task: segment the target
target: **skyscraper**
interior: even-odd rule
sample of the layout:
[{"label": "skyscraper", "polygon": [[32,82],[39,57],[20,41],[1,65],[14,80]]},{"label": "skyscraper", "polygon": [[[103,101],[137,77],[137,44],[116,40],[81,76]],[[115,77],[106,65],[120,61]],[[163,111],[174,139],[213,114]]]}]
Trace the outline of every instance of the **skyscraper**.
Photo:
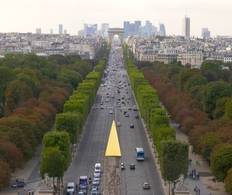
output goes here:
[{"label": "skyscraper", "polygon": [[61,24],[59,24],[59,34],[63,34],[63,25]]},{"label": "skyscraper", "polygon": [[96,24],[84,24],[84,36],[95,36],[97,33],[98,25]]},{"label": "skyscraper", "polygon": [[42,29],[40,28],[36,28],[36,34],[41,34],[42,33]]},{"label": "skyscraper", "polygon": [[128,37],[130,32],[130,22],[128,21],[124,21],[123,25],[124,31],[124,37]]},{"label": "skyscraper", "polygon": [[101,26],[101,33],[103,37],[107,37],[108,35],[109,24],[107,23],[103,23]]},{"label": "skyscraper", "polygon": [[190,18],[186,16],[184,19],[183,28],[183,36],[188,39],[190,38]]},{"label": "skyscraper", "polygon": [[134,22],[135,30],[135,35],[139,35],[140,30],[141,26],[141,21],[136,21]]},{"label": "skyscraper", "polygon": [[210,37],[210,30],[209,32],[208,28],[202,28],[202,32],[201,35],[202,33],[202,38],[205,39],[209,39]]},{"label": "skyscraper", "polygon": [[166,29],[164,24],[159,24],[159,35],[162,36],[166,36]]}]

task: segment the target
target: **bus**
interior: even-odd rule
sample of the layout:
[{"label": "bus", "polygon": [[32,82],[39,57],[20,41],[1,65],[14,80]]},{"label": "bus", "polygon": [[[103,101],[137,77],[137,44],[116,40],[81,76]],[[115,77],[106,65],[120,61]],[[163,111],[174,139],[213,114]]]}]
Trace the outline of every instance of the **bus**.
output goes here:
[{"label": "bus", "polygon": [[143,148],[141,148],[137,147],[136,150],[136,160],[141,161],[143,161],[145,158],[144,152]]}]

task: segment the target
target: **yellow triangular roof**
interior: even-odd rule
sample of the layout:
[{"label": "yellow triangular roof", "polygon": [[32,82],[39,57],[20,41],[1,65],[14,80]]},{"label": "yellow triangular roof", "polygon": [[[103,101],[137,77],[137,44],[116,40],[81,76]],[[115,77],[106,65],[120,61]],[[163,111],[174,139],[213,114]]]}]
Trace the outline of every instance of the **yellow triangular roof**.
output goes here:
[{"label": "yellow triangular roof", "polygon": [[113,120],[109,136],[108,141],[107,148],[106,146],[105,156],[110,157],[121,157],[121,153],[119,141],[116,127],[115,121]]}]

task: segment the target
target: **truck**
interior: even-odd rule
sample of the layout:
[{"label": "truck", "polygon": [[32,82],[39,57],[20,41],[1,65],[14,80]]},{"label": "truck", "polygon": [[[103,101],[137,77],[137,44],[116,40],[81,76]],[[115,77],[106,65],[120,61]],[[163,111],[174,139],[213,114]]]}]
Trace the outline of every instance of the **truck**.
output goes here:
[{"label": "truck", "polygon": [[143,148],[139,147],[137,147],[136,150],[136,160],[139,161],[144,161],[145,157],[144,151]]},{"label": "truck", "polygon": [[88,189],[88,177],[86,176],[80,176],[79,181],[79,191],[84,191],[82,192],[87,193]]}]

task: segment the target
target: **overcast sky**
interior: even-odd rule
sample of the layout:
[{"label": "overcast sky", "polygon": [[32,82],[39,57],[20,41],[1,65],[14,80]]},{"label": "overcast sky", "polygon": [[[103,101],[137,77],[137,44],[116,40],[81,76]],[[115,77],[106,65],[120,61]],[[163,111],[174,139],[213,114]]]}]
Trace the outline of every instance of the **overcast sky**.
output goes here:
[{"label": "overcast sky", "polygon": [[53,28],[55,33],[57,32],[59,23],[62,23],[69,33],[74,34],[83,27],[83,23],[98,23],[98,24],[106,22],[111,24],[111,27],[121,27],[124,20],[149,20],[156,25],[159,23],[164,23],[168,34],[181,34],[182,30],[183,17],[187,14],[191,19],[191,35],[200,35],[202,27],[208,27],[211,31],[213,35],[232,35],[232,0],[0,0],[0,32],[35,32],[35,28],[41,27],[43,32],[49,32],[49,29]]}]

